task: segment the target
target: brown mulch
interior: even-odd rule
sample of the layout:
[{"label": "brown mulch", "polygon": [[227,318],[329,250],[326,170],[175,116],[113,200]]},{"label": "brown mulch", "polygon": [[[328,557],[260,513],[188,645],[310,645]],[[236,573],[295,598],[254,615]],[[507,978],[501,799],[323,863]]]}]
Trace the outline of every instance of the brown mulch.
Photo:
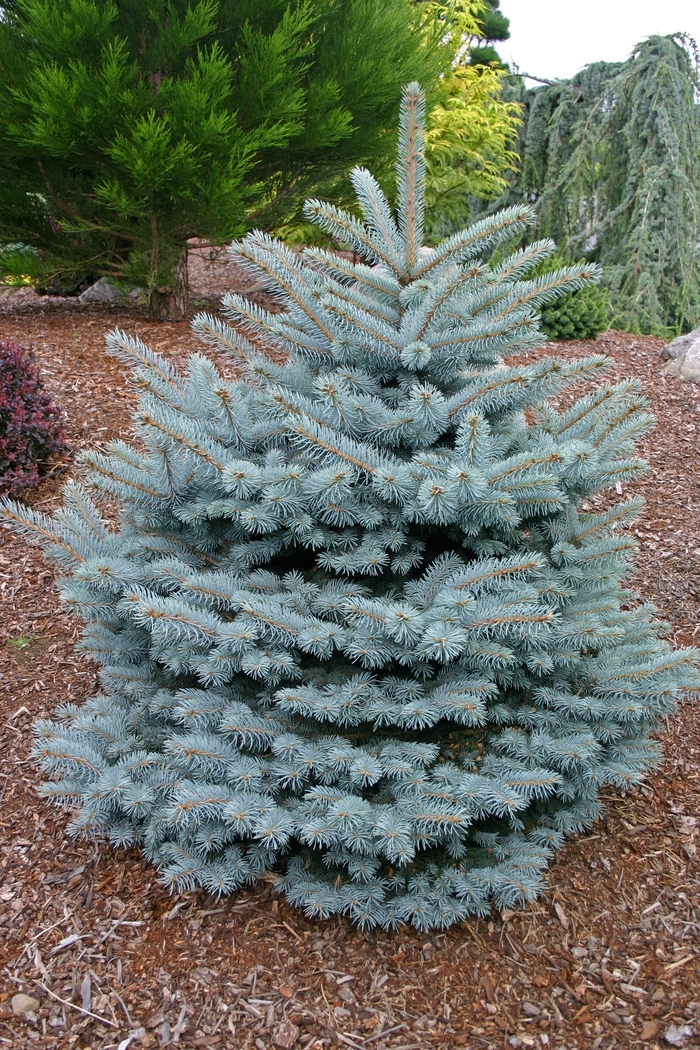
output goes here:
[{"label": "brown mulch", "polygon": [[[40,776],[28,756],[31,723],[68,699],[79,703],[96,690],[96,668],[74,651],[80,626],[62,614],[53,585],[54,573],[35,551],[5,532],[0,535],[0,747],[0,1047],[142,1047],[317,1048],[337,1046],[386,1050],[465,1047],[590,1048],[694,1046],[700,1044],[700,730],[697,711],[684,704],[664,733],[665,764],[637,793],[608,790],[606,815],[589,834],[569,842],[552,865],[547,893],[532,908],[467,923],[433,938],[410,931],[363,936],[344,921],[312,922],[278,898],[269,882],[220,902],[196,892],[170,898],[138,853],[65,838],[66,817],[36,798]],[[635,587],[660,607],[675,644],[690,644],[700,636],[700,388],[659,374],[661,341],[609,331],[593,344],[560,344],[556,350],[567,357],[603,351],[614,359],[614,375],[635,375],[643,382],[660,424],[644,443],[651,470],[643,482],[624,489],[645,494],[648,510],[635,528],[641,545]],[[177,362],[200,346],[184,322],[152,322],[136,306],[86,305],[19,292],[0,293],[0,337],[34,344],[50,393],[68,412],[67,437],[73,451],[129,432],[132,401],[124,368],[103,352],[103,335],[117,324]],[[31,494],[29,503],[47,512],[58,507],[61,484],[75,469],[67,458]],[[221,290],[220,272],[201,261],[193,276],[194,294],[207,306]],[[38,1016],[14,1017],[9,1000],[19,991],[40,999]],[[230,267],[223,280],[246,288],[240,274]]]}]

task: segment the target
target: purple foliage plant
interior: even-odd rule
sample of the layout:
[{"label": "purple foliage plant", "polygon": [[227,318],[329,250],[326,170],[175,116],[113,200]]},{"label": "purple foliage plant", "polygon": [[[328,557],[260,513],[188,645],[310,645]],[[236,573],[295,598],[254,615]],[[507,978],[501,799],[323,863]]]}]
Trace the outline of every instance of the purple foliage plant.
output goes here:
[{"label": "purple foliage plant", "polygon": [[0,494],[14,494],[36,485],[39,479],[39,469],[52,455],[66,450],[63,425],[64,414],[44,390],[43,380],[31,350],[13,342],[0,340]]}]

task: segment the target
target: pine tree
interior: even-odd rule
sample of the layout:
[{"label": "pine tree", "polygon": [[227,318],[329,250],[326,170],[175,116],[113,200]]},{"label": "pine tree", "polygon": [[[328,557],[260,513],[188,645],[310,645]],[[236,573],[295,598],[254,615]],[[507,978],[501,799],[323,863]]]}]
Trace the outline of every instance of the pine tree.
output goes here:
[{"label": "pine tree", "polygon": [[530,279],[527,271],[554,250],[550,241],[533,245],[490,267],[482,253],[520,234],[531,217],[525,206],[502,211],[428,249],[423,246],[423,100],[417,85],[408,86],[402,107],[396,217],[369,171],[351,173],[364,222],[320,200],[309,200],[306,214],[363,261],[311,247],[302,259],[261,231],[250,234],[231,251],[278,296],[282,312],[267,312],[234,293],[224,297],[225,321],[201,314],[194,328],[238,373],[229,380],[203,355],[193,355],[183,373],[120,330],[108,337],[112,349],[132,366],[139,395],[138,448],[119,441],[83,455],[92,490],[123,506],[118,528],[108,527],[88,490],[75,482],[66,488],[64,509],[53,519],[6,501],[3,516],[67,570],[61,586],[64,604],[87,622],[82,646],[101,666],[102,694],[37,726],[36,756],[52,777],[43,794],[75,810],[70,831],[141,847],[173,889],[201,886],[220,895],[274,871],[279,888],[311,917],[342,913],[361,926],[435,928],[532,898],[556,846],[599,816],[604,785],[633,786],[660,755],[653,733],[682,690],[700,688],[692,651],[670,649],[650,606],[635,606],[621,582],[635,547],[624,528],[641,510],[637,497],[590,512],[584,498],[637,478],[644,468],[632,444],[652,423],[637,383],[623,380],[560,405],[553,396],[603,373],[605,358],[504,365],[502,357],[543,343],[535,310],[558,293],[587,285],[596,270],[585,264]]},{"label": "pine tree", "polygon": [[500,0],[485,0],[484,12],[480,20],[480,36],[488,42],[504,41],[510,38],[510,20],[500,11]]},{"label": "pine tree", "polygon": [[505,70],[509,69],[507,68],[493,44],[510,39],[510,20],[500,11],[500,0],[484,0],[479,18],[478,38],[479,42],[470,49],[470,61],[473,66],[484,66],[495,65]]},{"label": "pine tree", "polygon": [[391,128],[404,82],[417,77],[433,84],[450,57],[441,47],[435,28],[420,33],[411,0],[218,0],[18,0],[14,5],[0,4],[0,240],[40,249],[45,281],[64,288],[99,275],[141,287],[154,315],[187,309],[186,243],[193,236],[220,246],[256,224],[270,228],[298,216],[308,194],[330,192],[353,163],[391,159]]}]

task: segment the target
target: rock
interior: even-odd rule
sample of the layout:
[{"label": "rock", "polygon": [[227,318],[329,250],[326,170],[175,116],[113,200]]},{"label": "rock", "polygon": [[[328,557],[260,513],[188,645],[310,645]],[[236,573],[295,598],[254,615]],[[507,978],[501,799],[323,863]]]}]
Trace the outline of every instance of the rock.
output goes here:
[{"label": "rock", "polygon": [[672,376],[677,379],[685,379],[691,382],[696,383],[700,382],[700,337],[695,342],[688,346],[687,350],[673,361],[670,361],[664,366],[662,371],[668,376]]},{"label": "rock", "polygon": [[670,376],[684,380],[700,383],[700,328],[681,339],[690,340],[680,350],[678,354],[664,366],[663,371]]},{"label": "rock", "polygon": [[664,1034],[664,1040],[670,1045],[676,1047],[685,1047],[689,1041],[693,1036],[694,1032],[692,1027],[688,1025],[684,1025],[680,1027],[670,1026]]},{"label": "rock", "polygon": [[649,1041],[653,1039],[658,1035],[659,1029],[659,1025],[657,1021],[652,1020],[644,1023],[640,1035],[640,1039],[643,1041]]},{"label": "rock", "polygon": [[665,360],[675,359],[685,353],[692,343],[700,339],[700,326],[694,330],[684,335],[678,337],[664,347],[660,353],[660,357]]},{"label": "rock", "polygon": [[285,1020],[275,1027],[272,1034],[272,1040],[273,1046],[282,1050],[290,1050],[294,1046],[298,1039],[300,1034],[300,1029],[289,1020]]},{"label": "rock", "polygon": [[79,301],[88,303],[93,302],[103,302],[121,299],[124,295],[119,289],[105,278],[101,278],[80,294]]},{"label": "rock", "polygon": [[101,302],[129,299],[133,300],[140,295],[140,288],[134,288],[127,294],[106,278],[101,278],[79,295],[79,301],[84,303]]},{"label": "rock", "polygon": [[245,288],[245,295],[248,296],[271,291],[270,290],[271,280],[269,277],[265,277],[256,281]]},{"label": "rock", "polygon": [[[33,1020],[40,1009],[41,1005],[40,1001],[33,997],[23,993],[18,993],[13,996],[11,1000],[11,1008],[14,1015],[20,1017],[28,1017],[28,1019]],[[35,1015],[29,1017],[27,1015]]]}]

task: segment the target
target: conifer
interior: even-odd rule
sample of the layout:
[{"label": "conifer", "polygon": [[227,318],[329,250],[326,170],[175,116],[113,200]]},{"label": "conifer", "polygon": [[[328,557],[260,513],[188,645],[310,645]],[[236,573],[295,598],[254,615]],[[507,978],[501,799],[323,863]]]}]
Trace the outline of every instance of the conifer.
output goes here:
[{"label": "conifer", "polygon": [[164,0],[19,0],[0,5],[0,244],[19,243],[41,251],[33,261],[44,284],[57,290],[73,290],[97,275],[140,287],[154,314],[187,312],[187,242],[194,237],[218,248],[256,224],[269,228],[296,221],[309,193],[331,193],[352,163],[391,162],[392,127],[403,83],[415,78],[432,85],[453,57],[441,44],[436,18],[421,19],[421,6],[400,0]]},{"label": "conifer", "polygon": [[603,266],[613,312],[612,325],[620,329],[668,335],[688,331],[697,325],[700,312],[700,126],[697,118],[700,83],[697,48],[690,38],[679,34],[667,37],[653,36],[637,45],[628,60],[620,63],[596,62],[584,68],[571,79],[538,88],[525,96],[528,111],[522,145],[522,172],[512,198],[534,203],[537,213],[536,236],[552,236],[571,258],[583,253]]},{"label": "conifer", "polygon": [[[227,379],[206,356],[194,354],[183,372],[119,330],[109,336],[110,348],[132,366],[139,395],[137,447],[118,441],[83,456],[92,492],[76,482],[66,487],[64,509],[53,519],[6,501],[4,516],[63,567],[62,601],[87,622],[82,647],[101,667],[101,692],[82,706],[68,705],[36,728],[36,757],[52,776],[43,794],[75,810],[70,831],[141,848],[175,891],[197,887],[223,895],[273,872],[279,889],[310,916],[345,915],[361,926],[437,928],[533,898],[556,846],[596,820],[604,786],[632,787],[660,755],[653,733],[682,690],[698,689],[693,651],[670,649],[650,606],[635,605],[621,583],[635,548],[625,527],[642,509],[639,498],[584,502],[637,478],[645,468],[633,443],[653,422],[636,382],[589,387],[607,366],[604,357],[512,364],[503,358],[542,344],[536,308],[596,277],[595,266],[584,264],[530,278],[527,273],[554,249],[551,241],[534,244],[491,266],[483,254],[521,235],[532,216],[520,205],[489,217],[430,249],[423,246],[423,98],[415,83],[406,88],[401,118],[396,216],[367,170],[352,171],[363,221],[320,200],[309,200],[306,214],[356,256],[311,248],[301,257],[262,232],[252,232],[231,251],[279,297],[280,312],[269,312],[235,294],[224,297],[224,320],[202,314],[194,328],[237,372]],[[122,506],[119,527],[107,526],[98,507],[100,494]],[[576,400],[555,398],[583,381],[589,390]]]}]

